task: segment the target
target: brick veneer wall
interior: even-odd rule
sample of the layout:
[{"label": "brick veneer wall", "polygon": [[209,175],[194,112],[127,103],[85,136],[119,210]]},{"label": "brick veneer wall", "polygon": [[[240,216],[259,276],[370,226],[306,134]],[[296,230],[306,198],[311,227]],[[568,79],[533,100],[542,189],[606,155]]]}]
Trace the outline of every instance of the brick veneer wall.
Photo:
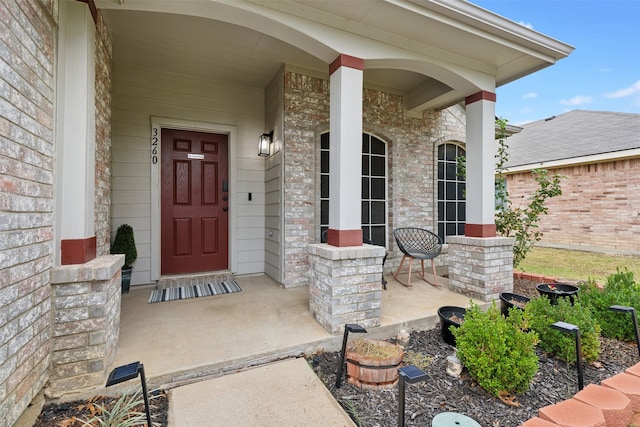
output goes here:
[{"label": "brick veneer wall", "polygon": [[376,246],[364,246],[356,248],[340,248],[324,244],[313,244],[308,246],[311,268],[313,272],[311,282],[309,286],[309,298],[310,312],[319,323],[329,332],[333,334],[344,332],[344,325],[348,323],[356,323],[366,328],[380,326],[382,289],[382,259],[385,252],[384,248]]},{"label": "brick veneer wall", "polygon": [[[55,93],[55,41],[57,28],[58,0],[8,0],[0,3],[0,23],[4,49],[0,49],[0,57],[6,66],[0,75],[0,164],[3,174],[0,178],[0,205],[3,213],[0,231],[0,373],[0,425],[12,425],[48,381],[51,356],[51,293],[50,270],[53,265],[53,212]],[[110,155],[110,137],[111,43],[103,21],[100,15],[96,33],[96,231],[98,256],[109,253]],[[112,331],[108,339],[110,351],[114,348]]]},{"label": "brick veneer wall", "polygon": [[0,201],[2,216],[0,222],[0,425],[12,425],[48,380],[50,344],[50,301],[51,291],[49,271],[53,262],[53,212],[55,92],[55,39],[57,12],[57,1],[5,0],[0,3],[1,50],[0,55],[3,65],[0,75]]},{"label": "brick veneer wall", "polygon": [[100,256],[85,264],[59,266],[52,270],[52,284],[53,288],[52,305],[53,311],[51,345],[52,350],[50,379],[46,392],[49,398],[58,398],[65,394],[103,385],[115,356],[119,332],[121,299],[120,294],[121,273],[120,269],[124,262],[124,255]]},{"label": "brick veneer wall", "polygon": [[107,255],[110,251],[110,240],[111,170],[111,101],[112,47],[108,32],[102,15],[98,13],[98,20],[96,24],[96,60],[95,67],[96,77],[95,86],[96,100],[95,104],[96,112],[96,148],[95,153],[96,157],[95,176],[96,185],[95,202],[95,220],[96,256]]},{"label": "brick veneer wall", "polygon": [[[363,131],[371,133],[387,142],[388,188],[388,239],[387,246],[391,250],[384,269],[392,269],[399,261],[391,232],[394,228],[404,226],[415,226],[434,229],[435,215],[434,151],[437,144],[452,141],[464,142],[466,133],[464,108],[454,106],[442,111],[428,111],[417,117],[405,112],[403,96],[365,88],[363,92]],[[320,242],[319,225],[319,162],[318,158],[320,133],[329,130],[329,81],[323,79],[285,70],[284,77],[284,153],[283,157],[284,209],[283,252],[284,262],[283,283],[285,287],[309,285],[309,265],[307,244]],[[444,257],[437,262],[444,263]]]},{"label": "brick veneer wall", "polygon": [[[544,234],[541,244],[578,248],[589,250],[609,250],[640,254],[640,198],[637,194],[640,190],[640,158],[551,169],[549,173],[567,176],[561,183],[563,194],[548,201],[549,213],[541,218],[540,229]],[[536,184],[529,172],[508,175],[507,187],[514,206],[525,206],[528,198],[536,188]]]}]

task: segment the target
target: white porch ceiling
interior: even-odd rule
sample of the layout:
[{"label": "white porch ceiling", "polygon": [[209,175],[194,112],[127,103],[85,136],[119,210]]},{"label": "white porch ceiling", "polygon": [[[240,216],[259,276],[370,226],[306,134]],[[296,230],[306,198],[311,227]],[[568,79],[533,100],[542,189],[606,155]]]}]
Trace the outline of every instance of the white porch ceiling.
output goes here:
[{"label": "white porch ceiling", "polygon": [[[283,63],[310,70],[328,76],[328,63],[338,55],[332,49],[345,53],[354,40],[364,40],[365,51],[369,42],[387,45],[391,58],[395,49],[420,57],[444,60],[456,67],[467,68],[472,72],[493,75],[498,86],[550,65],[567,55],[572,48],[461,0],[218,0],[96,0],[112,35],[114,68],[145,67],[251,87],[265,88]],[[409,109],[446,107],[470,94],[455,90],[428,75],[406,69],[378,66],[378,52],[372,51],[372,58],[365,56],[364,84],[405,94]],[[328,45],[323,58],[316,57],[295,46],[300,19],[313,23],[315,32],[312,37],[324,31],[332,45]],[[260,13],[292,27],[289,38],[285,27],[274,29],[271,37],[260,20]],[[220,8],[221,20],[198,16],[194,9],[213,4]],[[235,23],[223,22],[230,10],[239,10]],[[242,16],[260,23],[243,21]],[[180,13],[181,4],[189,12]],[[368,59],[373,59],[371,67],[367,67]]]},{"label": "white porch ceiling", "polygon": [[[162,13],[109,9],[102,10],[113,38],[113,53],[114,67],[140,67],[160,69],[169,73],[184,74],[199,78],[217,80],[245,86],[265,88],[283,63],[328,75],[328,64],[285,42],[247,28],[206,18]],[[366,83],[405,92],[429,79],[423,75],[409,71],[372,69],[365,71]]]}]

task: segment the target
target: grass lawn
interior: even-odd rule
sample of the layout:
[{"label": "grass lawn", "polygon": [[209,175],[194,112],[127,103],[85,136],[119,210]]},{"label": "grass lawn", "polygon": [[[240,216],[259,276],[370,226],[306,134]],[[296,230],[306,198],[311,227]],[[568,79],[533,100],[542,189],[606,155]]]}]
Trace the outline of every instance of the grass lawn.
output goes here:
[{"label": "grass lawn", "polygon": [[604,282],[607,276],[615,273],[617,268],[626,269],[634,273],[636,282],[640,281],[640,257],[608,255],[598,253],[570,250],[535,247],[516,270],[525,272],[542,274],[547,276],[581,280],[593,278],[599,282]]}]

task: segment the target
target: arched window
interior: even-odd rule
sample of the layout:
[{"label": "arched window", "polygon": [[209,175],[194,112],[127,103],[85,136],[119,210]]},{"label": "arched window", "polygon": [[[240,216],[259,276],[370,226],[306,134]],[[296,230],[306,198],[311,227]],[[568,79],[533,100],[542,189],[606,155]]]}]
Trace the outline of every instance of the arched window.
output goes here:
[{"label": "arched window", "polygon": [[[386,246],[387,226],[387,149],[385,142],[368,133],[362,133],[362,153],[361,222],[364,238],[377,245]],[[323,236],[329,225],[329,133],[323,133],[321,137],[320,193],[321,213],[321,235]]]},{"label": "arched window", "polygon": [[461,147],[452,143],[448,143],[438,146],[437,177],[438,181],[437,185],[438,227],[438,234],[446,244],[446,237],[452,235],[464,235],[464,229],[466,218],[466,204],[465,200],[466,182],[464,177],[458,176],[457,158],[465,155],[465,150]]}]

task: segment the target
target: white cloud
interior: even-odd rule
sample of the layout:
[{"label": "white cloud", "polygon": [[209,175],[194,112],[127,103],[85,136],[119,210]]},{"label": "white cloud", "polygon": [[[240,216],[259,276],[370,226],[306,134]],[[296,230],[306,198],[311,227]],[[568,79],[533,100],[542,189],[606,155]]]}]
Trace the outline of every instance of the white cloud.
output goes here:
[{"label": "white cloud", "polygon": [[521,98],[526,99],[530,99],[537,98],[538,94],[534,92],[531,92],[527,93]]},{"label": "white cloud", "polygon": [[564,105],[571,106],[580,106],[588,104],[592,101],[592,97],[579,95],[567,100],[563,100],[559,101]]},{"label": "white cloud", "polygon": [[525,21],[520,21],[517,23],[527,28],[532,29],[533,29],[533,25],[531,23],[523,22]]},{"label": "white cloud", "polygon": [[617,90],[617,91],[609,93],[605,93],[604,96],[611,99],[627,97],[632,95],[636,93],[640,93],[640,80],[629,87]]}]

